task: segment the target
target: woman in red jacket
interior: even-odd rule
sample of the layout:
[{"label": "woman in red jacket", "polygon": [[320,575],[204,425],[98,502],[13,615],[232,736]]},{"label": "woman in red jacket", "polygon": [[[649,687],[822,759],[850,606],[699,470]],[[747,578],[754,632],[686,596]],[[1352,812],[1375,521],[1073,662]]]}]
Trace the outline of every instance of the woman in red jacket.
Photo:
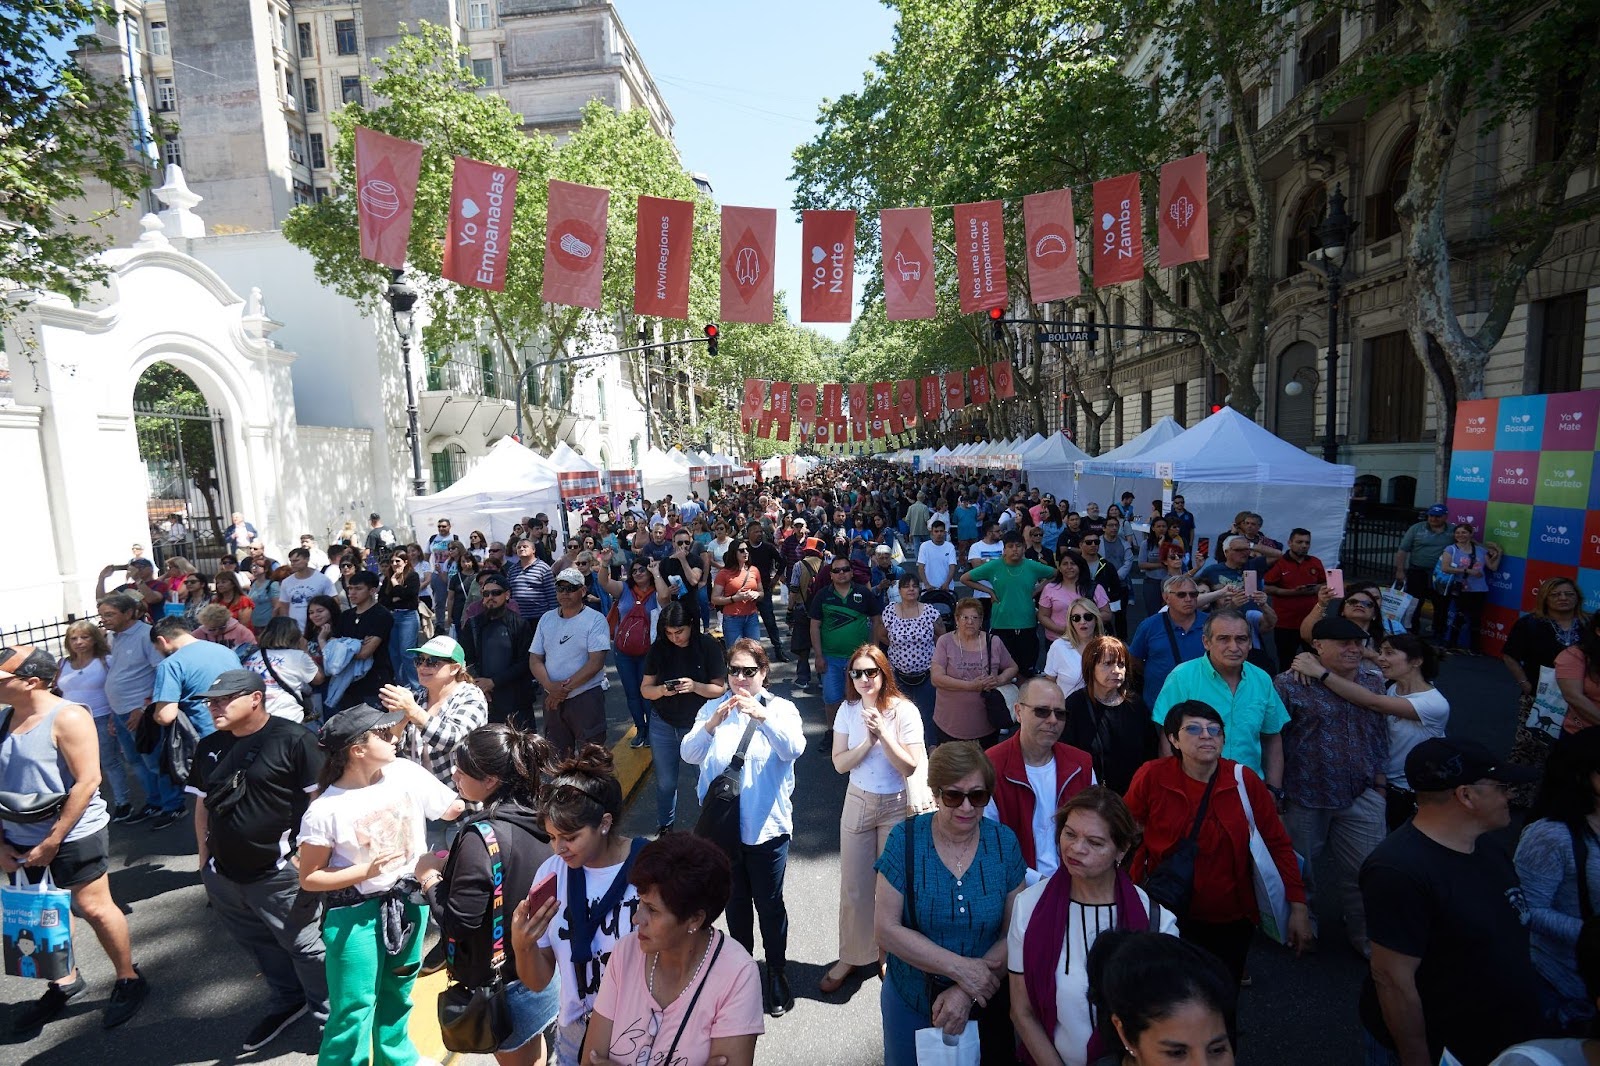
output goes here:
[{"label": "woman in red jacket", "polygon": [[1208,786],[1212,792],[1198,835],[1192,898],[1187,913],[1179,916],[1180,936],[1212,951],[1242,982],[1248,948],[1260,916],[1251,873],[1250,828],[1238,784],[1241,775],[1256,825],[1272,854],[1291,907],[1285,942],[1298,953],[1312,943],[1313,935],[1297,858],[1268,788],[1252,770],[1220,757],[1225,732],[1219,712],[1200,700],[1177,703],[1167,715],[1163,728],[1176,754],[1146,763],[1135,775],[1124,801],[1144,830],[1143,842],[1134,854],[1129,875],[1140,883],[1190,834]]}]

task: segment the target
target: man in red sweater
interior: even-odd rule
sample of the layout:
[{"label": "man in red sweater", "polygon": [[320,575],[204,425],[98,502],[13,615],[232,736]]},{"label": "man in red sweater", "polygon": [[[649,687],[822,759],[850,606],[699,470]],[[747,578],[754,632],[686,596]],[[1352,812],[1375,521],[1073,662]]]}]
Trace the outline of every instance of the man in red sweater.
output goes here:
[{"label": "man in red sweater", "polygon": [[1022,683],[1014,708],[1020,728],[1011,737],[989,749],[987,755],[996,772],[995,792],[983,815],[1009,827],[1018,838],[1028,869],[1026,877],[1029,885],[1049,877],[1060,863],[1054,820],[1055,811],[1070,798],[1095,783],[1090,754],[1058,741],[1067,720],[1064,695],[1054,680],[1039,675]]}]

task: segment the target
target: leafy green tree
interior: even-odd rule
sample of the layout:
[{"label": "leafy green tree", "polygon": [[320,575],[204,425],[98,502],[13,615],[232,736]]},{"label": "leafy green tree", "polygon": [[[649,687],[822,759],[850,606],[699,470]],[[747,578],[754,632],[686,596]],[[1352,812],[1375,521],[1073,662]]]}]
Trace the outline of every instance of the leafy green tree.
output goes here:
[{"label": "leafy green tree", "polygon": [[704,440],[707,435],[739,441],[740,455],[750,458],[762,458],[796,450],[798,435],[789,443],[745,433],[739,423],[743,382],[747,377],[792,383],[842,381],[837,356],[838,344],[816,330],[793,323],[787,315],[785,292],[776,292],[774,320],[771,324],[741,324],[724,331],[719,340],[719,359],[707,367],[706,390],[715,402],[700,406],[700,422],[683,434],[690,443]]},{"label": "leafy green tree", "polygon": [[[462,70],[465,52],[454,45],[447,30],[424,22],[375,63],[374,106],[347,105],[332,117],[339,134],[332,160],[341,188],[354,188],[354,130],[362,126],[425,144],[408,253],[409,278],[425,299],[424,348],[437,353],[492,337],[516,381],[530,381],[517,400],[524,405],[525,441],[541,451],[551,448],[561,413],[529,399],[569,393],[588,371],[584,363],[552,364],[549,360],[633,344],[632,305],[637,198],[642,194],[697,201],[697,221],[691,280],[691,322],[711,321],[719,264],[717,215],[679,162],[672,144],[652,131],[642,110],[618,114],[597,101],[585,106],[579,128],[559,147],[551,137],[522,131],[521,120],[501,98],[471,91],[478,83]],[[454,158],[457,154],[516,169],[520,175],[510,235],[505,290],[498,293],[463,287],[440,278]],[[541,298],[549,178],[610,188],[609,234],[599,312],[544,303]],[[286,238],[313,254],[318,279],[368,307],[377,308],[390,278],[385,267],[361,259],[355,198],[342,196],[297,208],[284,224]],[[654,419],[659,405],[649,403],[652,371],[642,355],[629,358],[628,383]],[[699,331],[700,325],[663,321],[657,340],[676,339]],[[704,353],[697,346],[690,372],[703,373]]]},{"label": "leafy green tree", "polygon": [[[60,56],[62,42],[99,19],[116,23],[116,14],[105,0],[36,0],[0,9],[0,276],[8,288],[60,292],[75,300],[107,272],[95,258],[110,242],[100,231],[101,222],[114,211],[129,206],[150,181],[150,160],[135,157],[129,120],[131,107],[125,83],[93,75],[79,56]],[[89,211],[83,199],[85,181],[92,178],[105,184],[119,202],[104,212]],[[0,301],[0,324],[19,312],[22,301]],[[78,42],[86,52],[99,48],[93,35],[85,33]]]}]

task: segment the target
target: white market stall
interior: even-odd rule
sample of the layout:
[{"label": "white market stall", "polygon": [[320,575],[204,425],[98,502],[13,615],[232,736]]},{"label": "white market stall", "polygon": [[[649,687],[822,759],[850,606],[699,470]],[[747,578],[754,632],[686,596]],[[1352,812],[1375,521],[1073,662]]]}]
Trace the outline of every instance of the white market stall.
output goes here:
[{"label": "white market stall", "polygon": [[603,492],[602,475],[598,467],[562,441],[557,444],[546,461],[557,470],[559,491],[563,502],[563,511],[578,510]]},{"label": "white market stall", "polygon": [[670,493],[677,502],[688,499],[690,491],[689,465],[679,452],[665,453],[652,447],[643,457],[640,465],[643,484],[643,497],[654,502]]},{"label": "white market stall", "polygon": [[1148,450],[1135,459],[1115,462],[1113,476],[1151,479],[1159,497],[1158,465],[1171,464],[1178,493],[1185,497],[1186,508],[1196,516],[1196,537],[1214,538],[1231,526],[1236,512],[1249,509],[1263,515],[1265,535],[1284,543],[1291,528],[1304,527],[1312,533],[1312,551],[1327,567],[1337,566],[1356,469],[1350,466],[1330,464],[1281,439],[1231,408],[1225,407],[1186,432]]},{"label": "white market stall", "polygon": [[1076,501],[1073,496],[1075,463],[1088,456],[1062,433],[1056,433],[1027,454],[1024,471],[1028,485],[1049,493],[1059,501],[1065,501],[1076,508]]},{"label": "white market stall", "polygon": [[[448,518],[463,540],[471,530],[481,530],[490,541],[505,541],[520,519],[542,512],[553,517],[562,509],[557,470],[541,457],[508,436],[495,443],[460,480],[436,494],[406,499],[406,506],[413,530],[429,528],[440,518]],[[559,534],[559,523],[551,523]]]},{"label": "white market stall", "polygon": [[1099,503],[1103,514],[1109,504],[1119,502],[1122,493],[1129,490],[1135,494],[1135,521],[1143,522],[1148,513],[1150,501],[1162,497],[1162,486],[1159,479],[1126,476],[1117,472],[1119,462],[1138,459],[1148,452],[1182,435],[1185,427],[1169,416],[1165,416],[1151,427],[1120,446],[1097,457],[1083,459],[1076,464],[1077,482],[1073,497],[1082,503],[1093,501]]}]

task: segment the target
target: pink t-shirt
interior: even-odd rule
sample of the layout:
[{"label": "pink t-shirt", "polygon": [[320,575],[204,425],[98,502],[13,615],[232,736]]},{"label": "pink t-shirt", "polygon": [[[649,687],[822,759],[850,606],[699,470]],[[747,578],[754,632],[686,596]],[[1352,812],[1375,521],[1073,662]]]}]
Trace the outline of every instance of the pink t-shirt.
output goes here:
[{"label": "pink t-shirt", "polygon": [[758,966],[742,946],[720,932],[715,933],[710,949],[714,954],[722,946],[714,966],[707,957],[707,971],[702,973],[703,988],[674,1051],[671,1064],[664,1061],[700,983],[692,980],[678,997],[664,1009],[659,1007],[646,986],[650,960],[640,947],[635,933],[617,942],[603,976],[593,1010],[613,1022],[608,1060],[617,1063],[642,1062],[641,1053],[650,1048],[650,1066],[687,1066],[708,1061],[711,1042],[717,1038],[765,1033]]},{"label": "pink t-shirt", "polygon": [[[1045,584],[1039,593],[1038,605],[1045,609],[1053,624],[1062,628],[1066,626],[1071,603],[1084,597],[1074,589],[1062,584],[1051,581]],[[1103,588],[1096,585],[1093,590],[1096,607],[1106,607],[1110,602]]]}]

